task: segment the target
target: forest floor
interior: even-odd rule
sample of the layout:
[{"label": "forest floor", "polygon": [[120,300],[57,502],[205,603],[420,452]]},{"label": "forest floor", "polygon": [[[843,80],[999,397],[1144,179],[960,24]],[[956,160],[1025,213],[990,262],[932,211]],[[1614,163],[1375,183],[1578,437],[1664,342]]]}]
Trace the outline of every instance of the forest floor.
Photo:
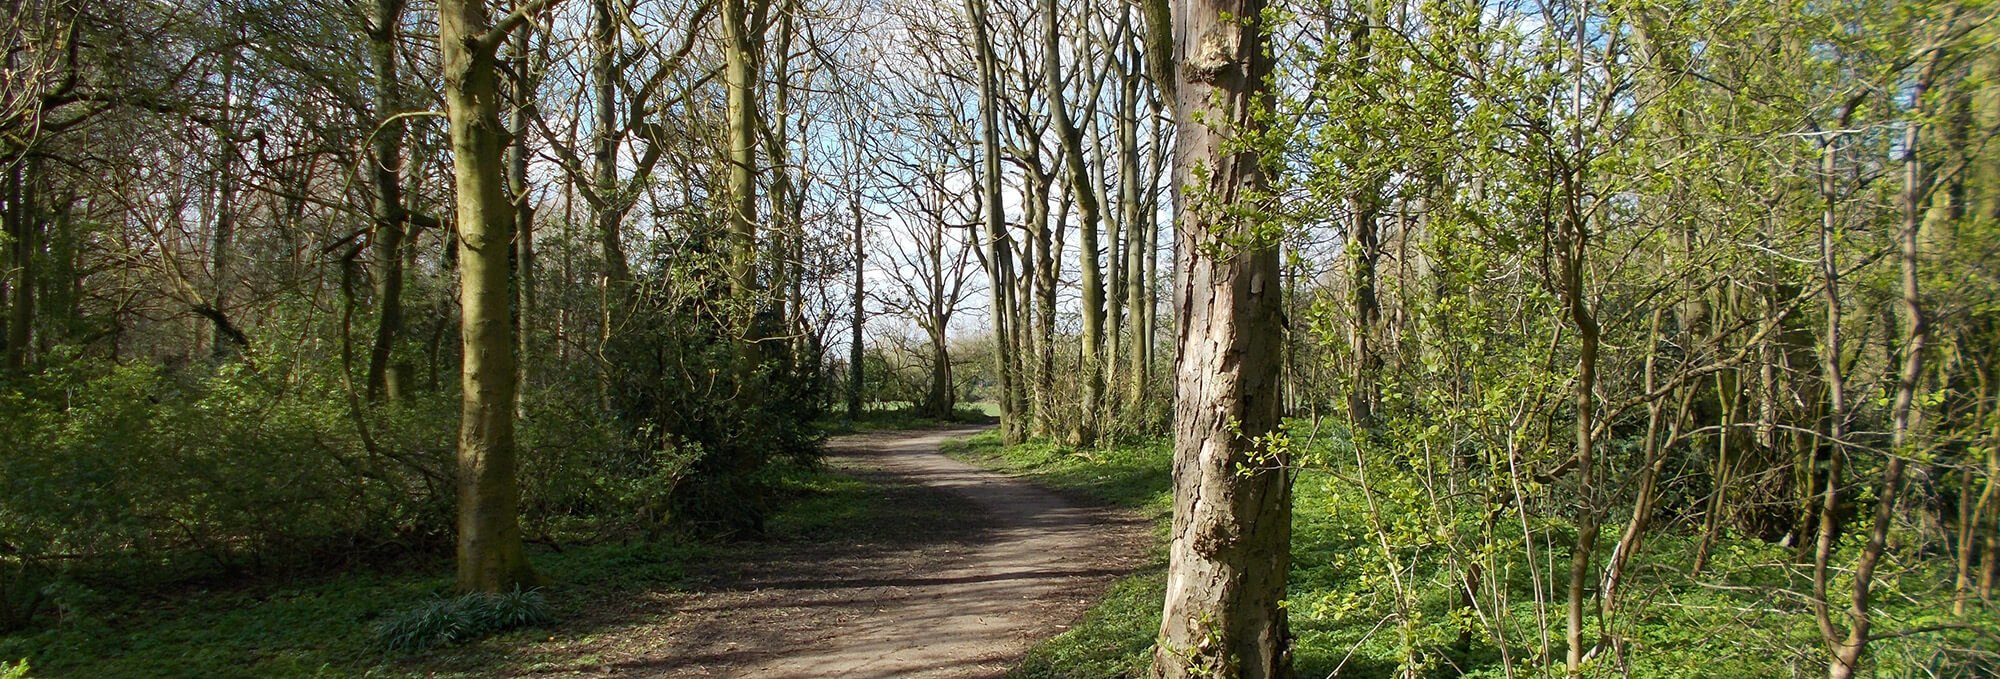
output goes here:
[{"label": "forest floor", "polygon": [[939,444],[979,432],[980,426],[851,435],[830,441],[828,465],[869,488],[866,506],[832,505],[824,512],[793,512],[800,524],[773,527],[770,538],[727,550],[734,553],[693,568],[694,587],[646,594],[562,625],[592,629],[588,635],[558,634],[526,651],[542,660],[516,676],[962,678],[1003,676],[1033,645],[1066,629],[1119,578],[1142,565],[1152,523],[1136,513],[1112,508],[1090,507],[1019,479],[944,457]]}]

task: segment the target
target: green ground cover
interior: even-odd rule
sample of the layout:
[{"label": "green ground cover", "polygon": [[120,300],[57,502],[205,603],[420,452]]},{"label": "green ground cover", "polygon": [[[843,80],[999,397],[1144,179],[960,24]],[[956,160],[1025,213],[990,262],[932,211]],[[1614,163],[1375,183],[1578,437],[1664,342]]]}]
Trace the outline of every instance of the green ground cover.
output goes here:
[{"label": "green ground cover", "polygon": [[[1437,546],[1445,537],[1410,538],[1436,528],[1433,502],[1391,462],[1369,463],[1372,493],[1362,493],[1348,449],[1336,442],[1307,456],[1325,464],[1297,476],[1289,610],[1300,677],[1500,677],[1562,673],[1561,600],[1537,613],[1532,577],[1524,565],[1519,529],[1508,528],[1492,546],[1503,566],[1510,610],[1492,613],[1484,624],[1453,595],[1456,580]],[[1619,629],[1629,640],[1622,659],[1606,657],[1590,664],[1587,675],[1661,678],[1818,676],[1825,671],[1812,616],[1796,595],[1806,584],[1789,548],[1752,539],[1727,538],[1717,547],[1711,572],[1692,586],[1681,576],[1695,547],[1691,537],[1666,533],[1651,539],[1629,590],[1635,600]],[[1143,511],[1159,520],[1162,543],[1171,509],[1171,448],[1164,440],[1124,444],[1104,450],[1078,451],[1038,442],[1005,448],[994,431],[947,447],[958,458],[1035,480],[1064,493]],[[1164,545],[1156,545],[1152,564],[1121,582],[1071,629],[1036,647],[1013,676],[1022,679],[1103,679],[1145,676],[1165,587]],[[1978,647],[1982,634],[1976,629],[1950,629],[1907,635],[1895,633],[1964,620],[1915,605],[1923,588],[1941,586],[1947,576],[1941,561],[1904,566],[1885,584],[1881,618],[1893,635],[1871,647],[1876,677],[1990,677],[1996,666],[1963,649]],[[1566,566],[1572,533],[1554,526],[1533,526],[1544,578]],[[1504,647],[1491,641],[1494,626],[1510,637]],[[1603,550],[1616,541],[1619,525],[1607,528]],[[1382,550],[1378,531],[1387,531],[1392,549]]]},{"label": "green ground cover", "polygon": [[[75,598],[56,624],[0,638],[0,658],[28,660],[30,677],[231,679],[241,677],[467,678],[489,676],[503,668],[514,670],[573,666],[578,658],[540,657],[527,642],[595,635],[587,613],[644,592],[680,589],[689,583],[698,562],[725,557],[728,547],[675,536],[595,544],[530,545],[533,564],[555,584],[541,592],[556,622],[505,631],[452,647],[417,653],[390,651],[377,632],[384,624],[451,596],[450,560],[437,557],[391,569],[365,570],[307,578],[271,576],[261,581],[197,588],[120,591],[108,588]],[[781,485],[792,500],[766,521],[771,535],[809,535],[840,526],[870,521],[879,490],[854,477],[816,469],[788,468]],[[9,677],[6,663],[0,663],[0,677]]]}]

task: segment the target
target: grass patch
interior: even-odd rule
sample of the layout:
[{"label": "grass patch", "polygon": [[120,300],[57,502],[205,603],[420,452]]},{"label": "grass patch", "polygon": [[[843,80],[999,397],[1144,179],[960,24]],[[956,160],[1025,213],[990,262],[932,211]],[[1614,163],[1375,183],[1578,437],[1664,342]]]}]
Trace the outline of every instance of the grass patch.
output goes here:
[{"label": "grass patch", "polygon": [[788,507],[767,520],[766,529],[774,535],[811,535],[845,526],[852,526],[870,516],[872,504],[871,487],[865,481],[851,476],[821,473],[816,473],[794,480],[791,485],[798,495]]},{"label": "grass patch", "polygon": [[1165,588],[1165,563],[1159,560],[1138,574],[1121,581],[1072,628],[1032,648],[1021,666],[1008,675],[1017,679],[1095,679],[1113,677],[1143,677],[1147,675],[1155,635],[1158,631]]},{"label": "grass patch", "polygon": [[[509,659],[508,643],[527,638],[527,631],[508,632],[453,652],[452,665],[465,667],[461,672],[411,666],[428,658],[400,659],[400,653],[443,641],[460,642],[510,626],[540,631],[549,619],[571,616],[604,598],[643,588],[672,586],[700,547],[668,543],[578,545],[532,555],[535,564],[561,586],[549,592],[539,615],[504,626],[466,611],[431,610],[433,638],[424,643],[386,644],[383,632],[398,625],[418,637],[425,608],[451,607],[449,563],[438,561],[406,573],[352,573],[309,582],[209,592],[183,592],[71,612],[57,626],[0,638],[0,657],[30,659],[36,677],[175,678],[486,676]],[[438,628],[467,623],[482,627],[475,634]],[[428,601],[435,602],[410,612],[412,605]]]},{"label": "grass patch", "polygon": [[390,653],[411,653],[464,643],[501,631],[548,624],[554,620],[545,598],[539,590],[517,590],[505,593],[471,593],[451,598],[438,598],[412,609],[395,615],[376,627],[378,644]]},{"label": "grass patch", "polygon": [[1029,477],[1044,486],[1065,494],[1098,503],[1138,509],[1158,517],[1171,511],[1171,441],[1160,440],[1123,444],[1100,450],[1080,450],[1043,442],[1032,442],[1010,447],[1004,446],[999,431],[987,431],[961,441],[948,441],[942,447],[942,452],[952,457],[1011,474]]}]

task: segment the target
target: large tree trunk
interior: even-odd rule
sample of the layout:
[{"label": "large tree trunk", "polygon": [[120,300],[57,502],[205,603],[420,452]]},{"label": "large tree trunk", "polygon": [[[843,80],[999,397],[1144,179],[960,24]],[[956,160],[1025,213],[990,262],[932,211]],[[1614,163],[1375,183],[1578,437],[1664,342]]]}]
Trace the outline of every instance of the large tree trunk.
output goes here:
[{"label": "large tree trunk", "polygon": [[369,32],[375,115],[379,129],[375,130],[370,160],[373,195],[371,210],[374,223],[373,252],[376,282],[376,326],[367,369],[365,390],[370,401],[399,399],[401,379],[392,379],[391,368],[394,347],[402,326],[402,290],[404,282],[403,249],[406,212],[401,193],[401,157],[404,135],[402,120],[388,120],[400,112],[396,88],[400,87],[396,44],[405,0],[376,0]]},{"label": "large tree trunk", "polygon": [[1166,599],[1151,675],[1162,678],[1209,676],[1263,679],[1291,677],[1290,638],[1284,609],[1291,527],[1290,478],[1284,457],[1257,440],[1276,431],[1280,423],[1279,362],[1282,324],[1277,241],[1269,225],[1254,221],[1248,203],[1267,200],[1265,175],[1255,149],[1229,148],[1227,139],[1254,136],[1264,124],[1251,111],[1270,110],[1269,69],[1261,0],[1190,0],[1173,4],[1174,35],[1169,39],[1166,25],[1150,24],[1152,48],[1171,40],[1177,61],[1174,78],[1179,123],[1174,184],[1187,194],[1180,220],[1177,304],[1180,308],[1175,425],[1175,498]]},{"label": "large tree trunk", "polygon": [[521,22],[489,31],[483,0],[439,0],[441,62],[454,166],[460,283],[462,362],[462,409],[458,451],[457,590],[497,592],[538,582],[527,560],[518,525],[519,486],[516,475],[514,423],[516,380],[513,328],[510,317],[509,255],[512,247],[513,209],[505,188],[496,51],[503,32]]}]

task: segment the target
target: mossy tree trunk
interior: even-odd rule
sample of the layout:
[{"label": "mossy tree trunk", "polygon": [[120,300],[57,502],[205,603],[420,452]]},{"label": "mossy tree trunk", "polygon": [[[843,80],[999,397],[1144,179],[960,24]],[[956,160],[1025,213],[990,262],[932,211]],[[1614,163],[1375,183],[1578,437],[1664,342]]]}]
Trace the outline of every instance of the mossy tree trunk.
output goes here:
[{"label": "mossy tree trunk", "polygon": [[730,272],[733,294],[740,300],[747,300],[757,288],[756,133],[757,129],[756,86],[757,68],[752,35],[750,3],[745,0],[724,0],[722,10],[725,63],[724,72],[727,92],[728,224],[731,251]]},{"label": "mossy tree trunk", "polygon": [[515,423],[516,362],[510,279],[514,210],[506,190],[496,51],[504,39],[548,1],[529,3],[490,27],[483,0],[439,0],[441,62],[454,167],[462,341],[462,407],[458,449],[457,590],[494,592],[535,584],[539,578],[528,564],[519,529],[519,487],[516,474]]}]

